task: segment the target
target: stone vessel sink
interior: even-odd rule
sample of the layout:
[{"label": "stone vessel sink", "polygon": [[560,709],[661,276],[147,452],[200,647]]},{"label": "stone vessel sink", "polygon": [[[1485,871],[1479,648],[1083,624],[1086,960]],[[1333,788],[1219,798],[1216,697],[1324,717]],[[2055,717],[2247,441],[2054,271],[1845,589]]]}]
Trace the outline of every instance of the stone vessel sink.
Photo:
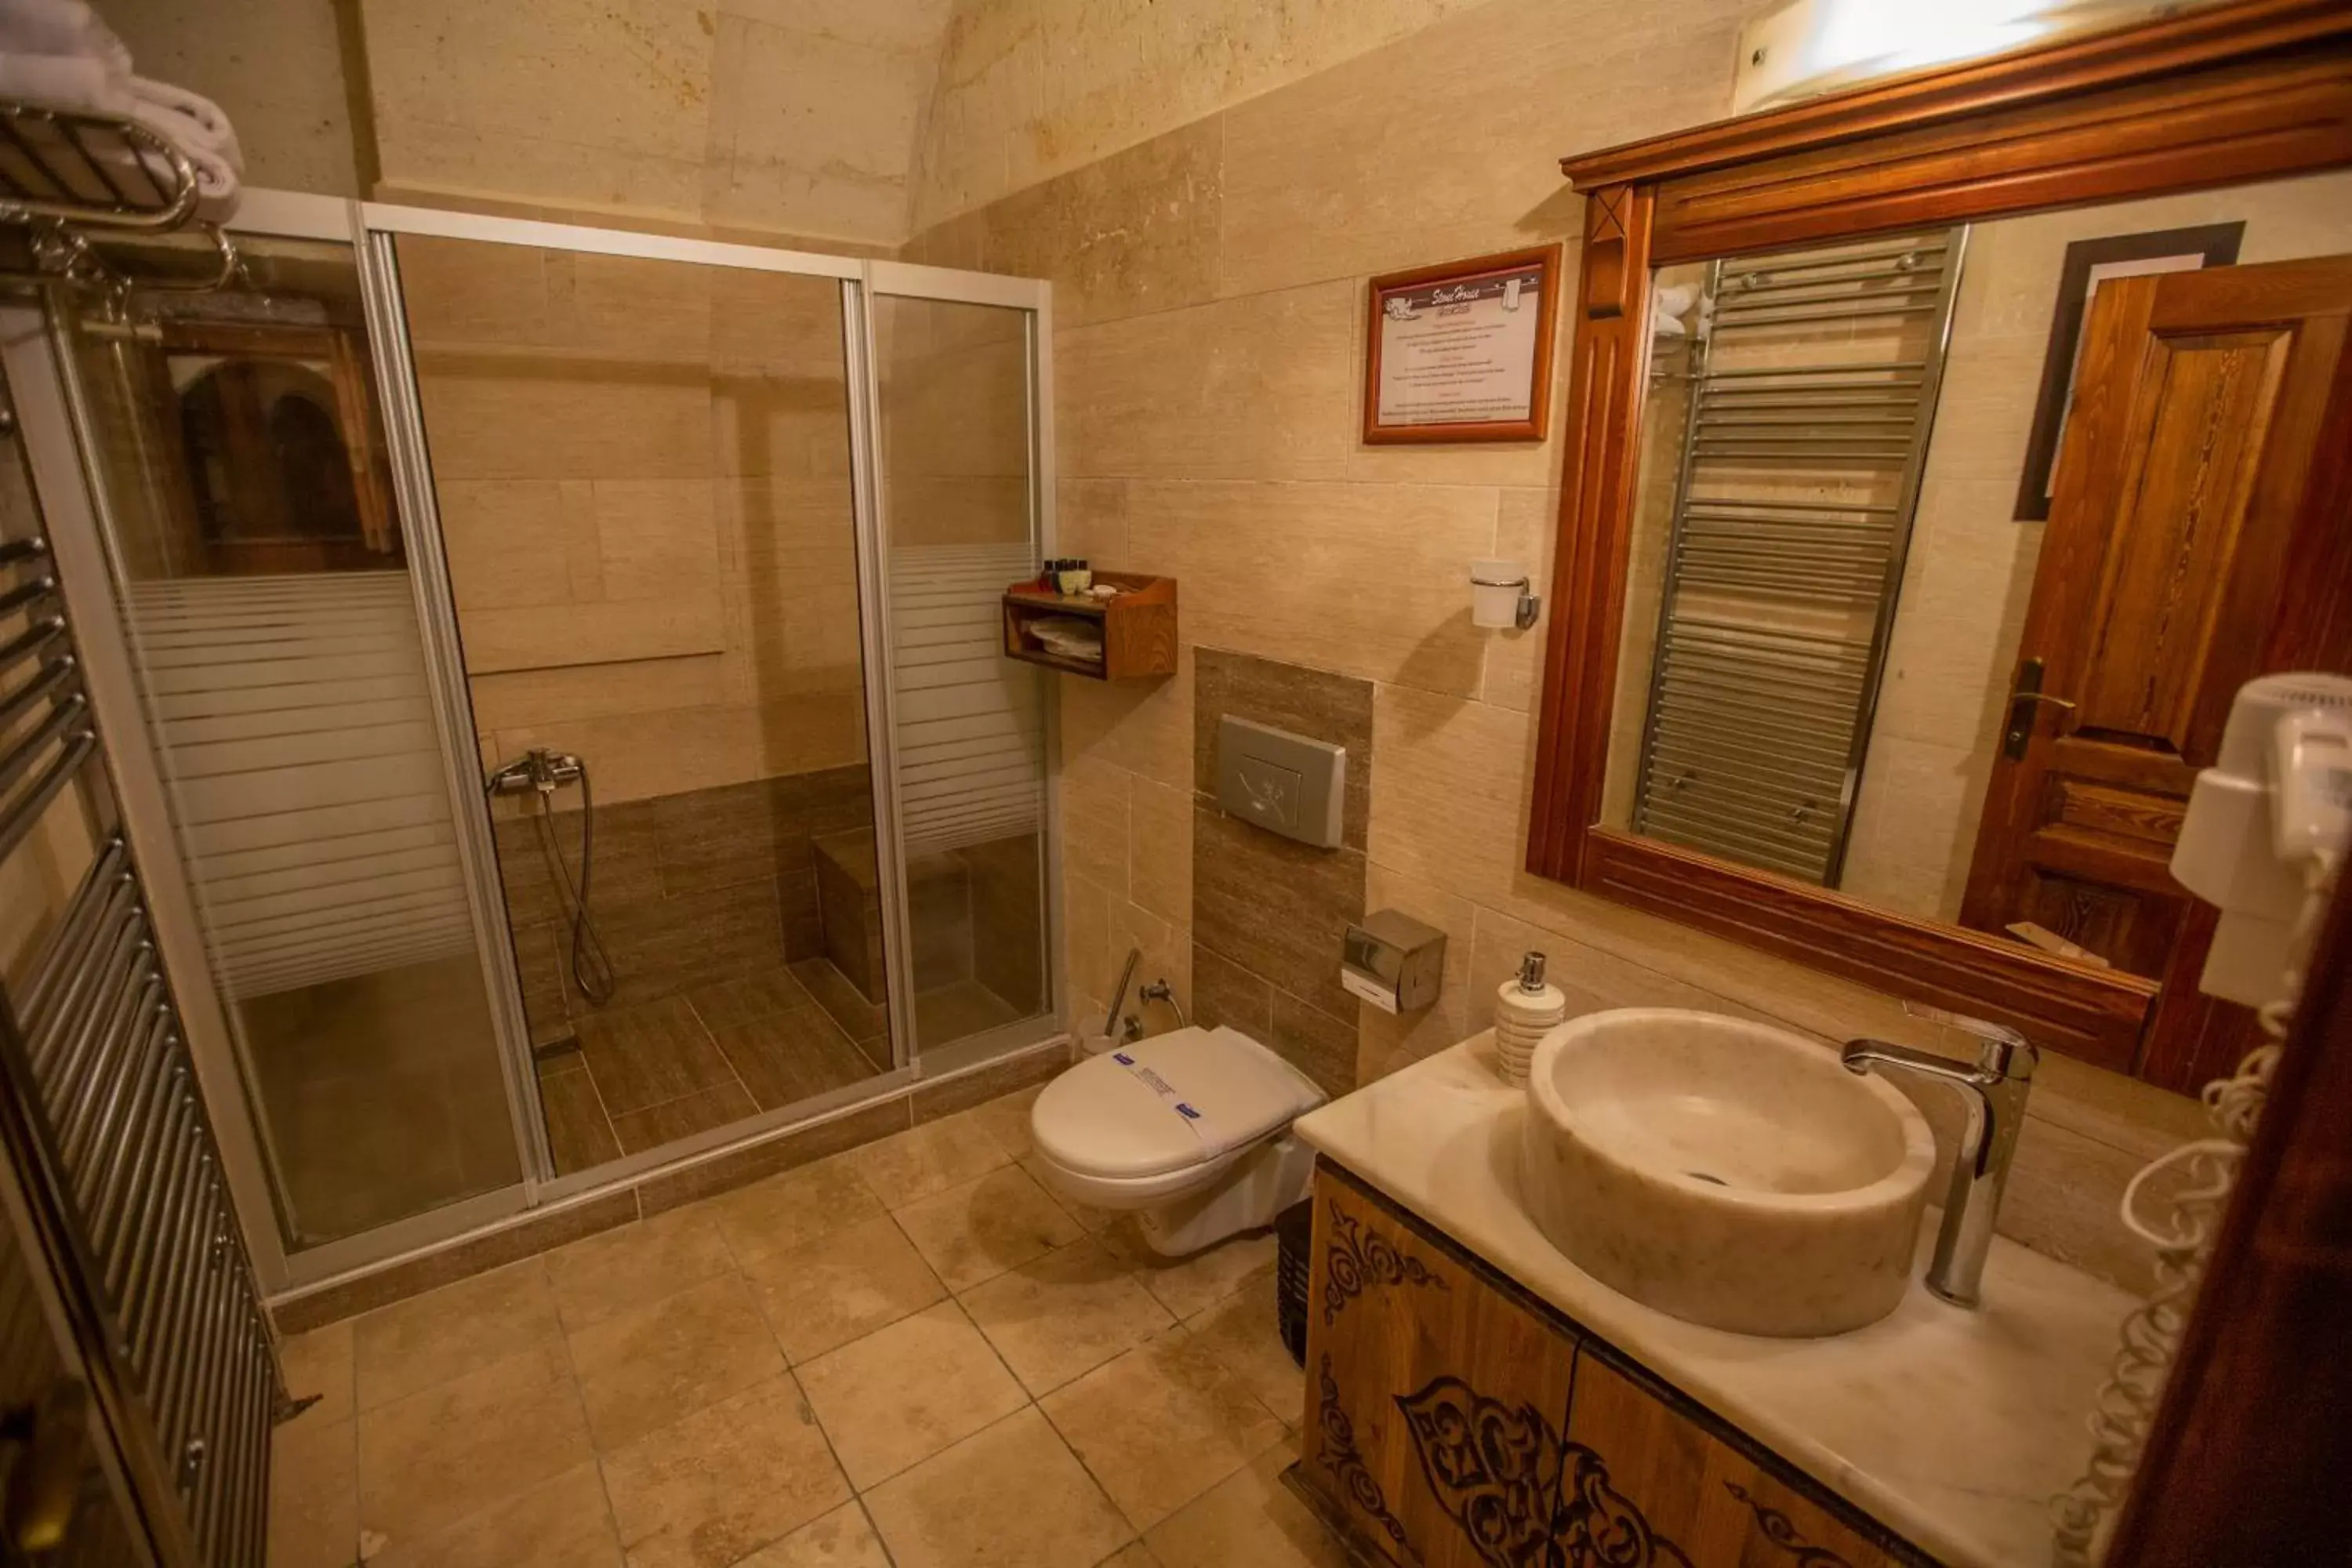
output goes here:
[{"label": "stone vessel sink", "polygon": [[1708,1327],[1770,1336],[1821,1336],[1863,1327],[1892,1310],[1906,1289],[1936,1148],[1927,1123],[1900,1093],[1879,1080],[1845,1072],[1833,1052],[1789,1032],[1708,1013],[1626,1008],[1578,1017],[1550,1031],[1532,1057],[1523,1136],[1523,1192],[1533,1220],[1570,1260],[1605,1284],[1650,1307]]}]

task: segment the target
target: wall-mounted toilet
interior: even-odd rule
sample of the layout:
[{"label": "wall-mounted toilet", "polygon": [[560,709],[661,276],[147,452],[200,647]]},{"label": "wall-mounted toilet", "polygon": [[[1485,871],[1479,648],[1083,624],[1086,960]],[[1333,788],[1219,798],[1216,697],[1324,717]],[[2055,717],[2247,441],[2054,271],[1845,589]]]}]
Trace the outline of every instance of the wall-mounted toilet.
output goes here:
[{"label": "wall-mounted toilet", "polygon": [[1074,1202],[1108,1210],[1135,1211],[1149,1245],[1169,1257],[1194,1253],[1241,1231],[1269,1225],[1282,1209],[1307,1195],[1314,1153],[1290,1131],[1292,1121],[1327,1099],[1314,1083],[1269,1049],[1234,1029],[1192,1026],[1113,1049],[1072,1066],[1045,1087],[1033,1106],[1031,1135],[1047,1184]]}]

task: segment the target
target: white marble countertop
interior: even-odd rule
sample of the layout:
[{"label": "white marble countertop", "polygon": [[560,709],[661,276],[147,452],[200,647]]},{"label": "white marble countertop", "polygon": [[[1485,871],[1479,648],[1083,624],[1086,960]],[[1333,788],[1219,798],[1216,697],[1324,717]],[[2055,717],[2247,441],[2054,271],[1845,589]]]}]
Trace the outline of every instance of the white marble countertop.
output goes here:
[{"label": "white marble countertop", "polygon": [[[1525,1091],[1504,1086],[1492,1070],[1491,1036],[1484,1033],[1322,1108],[1297,1123],[1308,1143],[1824,1486],[1954,1568],[2016,1568],[2052,1562],[2048,1500],[2072,1483],[2089,1450],[2086,1424],[2133,1297],[2007,1240],[1996,1240],[1986,1272],[1983,1306],[1971,1312],[1937,1300],[1916,1281],[1892,1315],[1858,1331],[1816,1340],[1759,1338],[1704,1328],[1644,1307],[1583,1273],[1543,1237],[1517,1200],[1519,1124]],[[1931,1209],[1921,1239],[1923,1262],[1937,1216]]]}]

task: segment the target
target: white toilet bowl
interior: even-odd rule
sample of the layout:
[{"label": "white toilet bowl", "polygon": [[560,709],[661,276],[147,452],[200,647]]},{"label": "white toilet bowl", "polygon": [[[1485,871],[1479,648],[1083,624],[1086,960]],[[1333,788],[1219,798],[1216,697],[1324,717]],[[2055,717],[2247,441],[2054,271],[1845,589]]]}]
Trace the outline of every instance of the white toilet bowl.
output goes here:
[{"label": "white toilet bowl", "polygon": [[1147,1242],[1166,1256],[1197,1252],[1238,1232],[1271,1224],[1277,1212],[1307,1195],[1313,1166],[1313,1152],[1289,1133],[1294,1120],[1326,1100],[1318,1087],[1267,1048],[1235,1030],[1187,1027],[1089,1058],[1066,1070],[1044,1089],[1032,1109],[1032,1139],[1047,1184],[1074,1202],[1102,1209],[1136,1212]]}]

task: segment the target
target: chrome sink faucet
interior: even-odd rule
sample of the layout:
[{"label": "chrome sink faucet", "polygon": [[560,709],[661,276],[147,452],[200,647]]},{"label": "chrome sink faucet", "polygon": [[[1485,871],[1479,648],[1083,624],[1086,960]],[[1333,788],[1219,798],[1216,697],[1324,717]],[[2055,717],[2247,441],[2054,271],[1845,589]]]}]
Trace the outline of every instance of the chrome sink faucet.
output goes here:
[{"label": "chrome sink faucet", "polygon": [[1944,1205],[1943,1220],[1925,1282],[1938,1298],[1963,1307],[1975,1307],[1981,1300],[1981,1279],[2038,1058],[2037,1049],[2011,1029],[1974,1020],[1962,1020],[1959,1025],[1979,1039],[1979,1050],[1974,1067],[1936,1054],[1868,1037],[1853,1040],[1843,1048],[1842,1064],[1858,1076],[1873,1070],[1907,1072],[1957,1089],[1967,1110]]}]

